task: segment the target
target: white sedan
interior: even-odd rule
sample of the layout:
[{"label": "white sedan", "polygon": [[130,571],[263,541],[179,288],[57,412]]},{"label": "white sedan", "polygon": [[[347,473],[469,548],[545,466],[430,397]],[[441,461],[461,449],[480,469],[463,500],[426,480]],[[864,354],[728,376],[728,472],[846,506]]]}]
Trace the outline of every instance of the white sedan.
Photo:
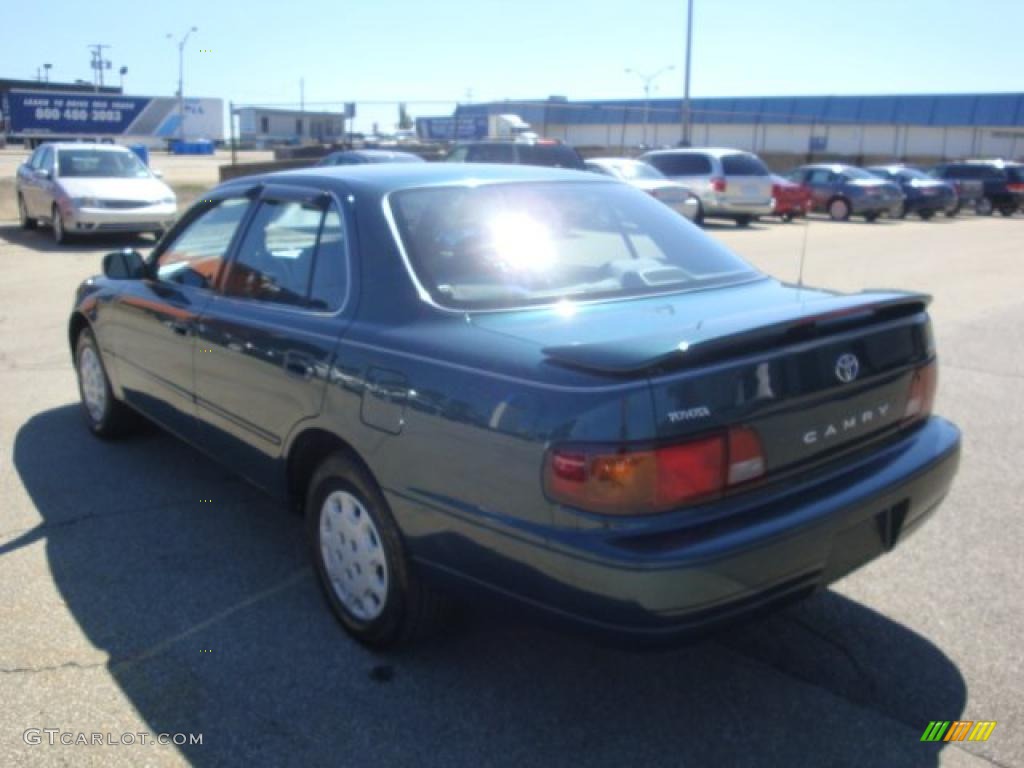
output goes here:
[{"label": "white sedan", "polygon": [[585,162],[588,170],[617,178],[646,192],[683,215],[691,221],[696,221],[699,210],[699,201],[686,186],[669,179],[652,166],[634,159],[617,157],[591,158]]},{"label": "white sedan", "polygon": [[47,143],[38,147],[28,161],[18,168],[16,184],[16,193],[21,227],[32,230],[40,222],[50,224],[56,243],[65,243],[69,236],[118,232],[151,232],[158,236],[171,226],[177,215],[177,202],[174,192],[129,150],[121,146],[74,143]]}]

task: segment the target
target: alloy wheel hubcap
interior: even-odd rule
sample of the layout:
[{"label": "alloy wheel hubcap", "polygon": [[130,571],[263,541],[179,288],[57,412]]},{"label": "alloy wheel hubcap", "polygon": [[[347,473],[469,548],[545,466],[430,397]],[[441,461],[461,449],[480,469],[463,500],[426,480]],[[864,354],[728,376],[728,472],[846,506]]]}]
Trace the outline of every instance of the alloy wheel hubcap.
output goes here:
[{"label": "alloy wheel hubcap", "polygon": [[841,201],[837,201],[832,205],[833,213],[834,218],[843,218],[847,213],[847,207],[845,203]]},{"label": "alloy wheel hubcap", "polygon": [[82,351],[79,363],[79,373],[84,403],[89,414],[93,421],[97,423],[102,420],[106,405],[106,389],[104,376],[98,356],[92,348],[87,346]]},{"label": "alloy wheel hubcap", "polygon": [[319,541],[323,566],[335,594],[349,612],[359,620],[368,621],[377,618],[384,610],[388,588],[388,567],[380,535],[364,505],[351,493],[344,491],[334,491],[324,500],[319,516]]}]

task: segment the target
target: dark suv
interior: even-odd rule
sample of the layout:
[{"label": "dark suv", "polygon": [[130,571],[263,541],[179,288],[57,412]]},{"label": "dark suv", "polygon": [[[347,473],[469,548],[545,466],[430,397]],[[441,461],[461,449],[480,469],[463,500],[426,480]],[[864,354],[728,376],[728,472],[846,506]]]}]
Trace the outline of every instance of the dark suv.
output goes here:
[{"label": "dark suv", "polygon": [[1021,207],[1024,200],[1024,165],[1017,163],[1008,163],[1001,161],[969,161],[942,164],[930,170],[931,176],[951,182],[956,186],[966,186],[980,182],[982,187],[975,204],[975,211],[981,215],[991,215],[995,209],[1005,216],[1010,216]]},{"label": "dark suv", "polygon": [[445,159],[449,162],[491,163],[527,165],[566,168],[576,170],[586,170],[585,161],[574,148],[556,140],[543,139],[534,141],[480,141],[457,144]]}]

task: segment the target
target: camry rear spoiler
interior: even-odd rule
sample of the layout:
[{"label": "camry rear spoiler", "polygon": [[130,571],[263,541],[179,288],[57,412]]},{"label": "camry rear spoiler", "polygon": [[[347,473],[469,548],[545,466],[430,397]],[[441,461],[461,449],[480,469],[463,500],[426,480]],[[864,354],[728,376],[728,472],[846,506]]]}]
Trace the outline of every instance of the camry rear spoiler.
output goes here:
[{"label": "camry rear spoiler", "polygon": [[870,325],[923,312],[931,301],[931,296],[918,293],[872,291],[849,295],[838,294],[808,301],[796,301],[787,306],[702,320],[693,325],[640,336],[625,336],[606,341],[547,347],[541,351],[552,362],[589,371],[617,375],[631,375],[661,368],[680,368],[822,337],[861,326]]}]

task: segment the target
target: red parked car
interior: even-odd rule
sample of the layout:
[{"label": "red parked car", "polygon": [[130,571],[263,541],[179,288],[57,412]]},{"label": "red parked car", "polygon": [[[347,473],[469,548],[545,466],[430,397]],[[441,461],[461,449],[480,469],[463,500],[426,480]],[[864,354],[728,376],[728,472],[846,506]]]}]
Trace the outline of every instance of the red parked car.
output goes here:
[{"label": "red parked car", "polygon": [[771,176],[772,182],[772,194],[774,202],[772,214],[780,217],[787,222],[798,216],[805,216],[810,209],[811,192],[808,188],[800,184],[795,183],[783,177],[774,174]]}]

